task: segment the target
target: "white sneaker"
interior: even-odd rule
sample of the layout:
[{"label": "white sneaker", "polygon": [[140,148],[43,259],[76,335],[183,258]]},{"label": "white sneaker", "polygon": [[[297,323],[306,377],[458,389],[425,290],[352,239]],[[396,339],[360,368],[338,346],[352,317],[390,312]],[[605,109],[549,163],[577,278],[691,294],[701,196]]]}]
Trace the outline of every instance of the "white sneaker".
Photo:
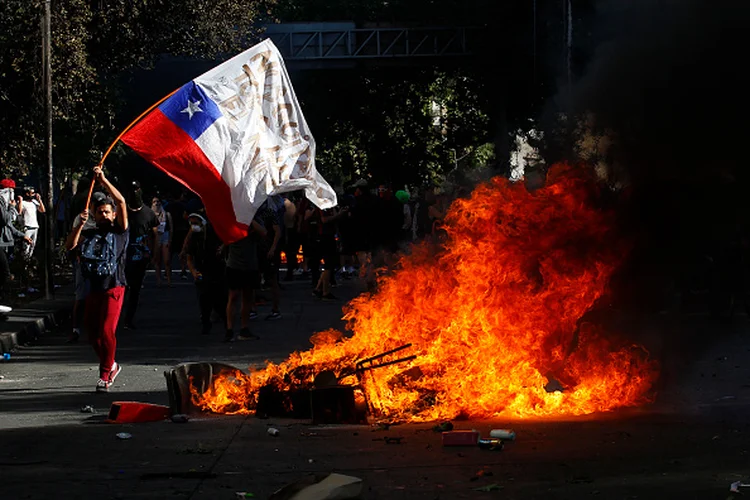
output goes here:
[{"label": "white sneaker", "polygon": [[13,309],[11,307],[3,305],[0,305],[0,314],[6,314],[10,313]]}]

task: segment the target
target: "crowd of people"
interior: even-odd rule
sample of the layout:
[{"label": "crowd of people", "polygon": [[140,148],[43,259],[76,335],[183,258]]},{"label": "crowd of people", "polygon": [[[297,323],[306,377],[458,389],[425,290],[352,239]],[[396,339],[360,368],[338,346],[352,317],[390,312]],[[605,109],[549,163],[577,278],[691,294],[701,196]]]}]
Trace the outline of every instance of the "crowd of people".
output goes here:
[{"label": "crowd of people", "polygon": [[[39,291],[31,286],[31,272],[35,264],[35,252],[40,225],[40,214],[46,213],[46,208],[40,196],[33,187],[29,186],[19,189],[14,180],[6,178],[0,181],[0,294],[3,300],[7,300],[9,293],[9,282],[16,277],[11,273],[11,267],[14,263],[18,263],[16,267],[21,290],[19,294],[22,298],[27,293],[35,293]],[[8,314],[13,309],[8,305],[0,305],[0,314]]]},{"label": "crowd of people", "polygon": [[[221,241],[199,198],[184,190],[177,196],[156,192],[148,199],[137,180],[126,186],[122,193],[109,181],[100,168],[95,168],[93,195],[88,196],[89,179],[83,179],[79,185],[84,187],[73,199],[73,208],[79,210],[64,243],[74,267],[75,299],[72,330],[67,342],[76,343],[85,332],[99,358],[100,368],[96,391],[107,392],[122,369],[115,359],[117,327],[135,329],[140,295],[147,269],[154,268],[157,286],[172,287],[173,274],[184,280],[192,279],[196,292],[201,334],[210,334],[214,323],[222,323],[225,342],[257,339],[250,326],[257,318],[258,290],[270,291],[271,312],[264,319],[270,321],[282,319],[282,295],[279,281],[308,280],[314,296],[325,301],[337,300],[332,290],[340,279],[362,278],[373,289],[376,285],[376,269],[393,262],[396,254],[407,249],[410,242],[424,238],[440,238],[440,223],[447,209],[447,197],[428,193],[413,198],[405,191],[394,192],[384,185],[371,189],[364,180],[357,182],[340,195],[339,206],[323,211],[298,192],[270,196],[257,211],[244,239],[226,244]],[[33,244],[33,234],[19,232],[7,236]],[[45,209],[32,191],[29,196],[39,212]],[[29,209],[24,199],[20,214]]]}]

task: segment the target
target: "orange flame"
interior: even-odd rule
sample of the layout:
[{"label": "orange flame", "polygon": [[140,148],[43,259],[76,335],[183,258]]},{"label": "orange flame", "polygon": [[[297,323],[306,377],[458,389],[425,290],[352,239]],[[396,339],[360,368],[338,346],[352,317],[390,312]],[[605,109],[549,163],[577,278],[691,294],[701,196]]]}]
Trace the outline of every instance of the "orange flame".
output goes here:
[{"label": "orange flame", "polygon": [[[595,207],[596,191],[581,171],[562,165],[551,170],[547,187],[531,192],[500,177],[476,188],[470,199],[457,199],[445,219],[445,242],[439,250],[424,244],[414,246],[410,255],[402,257],[394,273],[379,280],[378,293],[356,297],[344,310],[350,337],[333,330],[314,334],[310,351],[292,353],[287,360],[244,376],[217,378],[205,395],[193,391],[193,402],[204,409],[221,413],[246,413],[256,407],[258,390],[267,384],[282,390],[311,387],[314,375],[325,369],[341,374],[360,360],[411,342],[412,346],[404,355],[416,354],[416,359],[349,376],[341,382],[362,384],[371,411],[377,416],[414,421],[449,419],[461,415],[474,418],[580,415],[649,402],[649,392],[659,370],[642,347],[614,342],[588,323],[578,321],[605,292],[609,278],[629,250],[614,231],[613,214]],[[565,389],[549,392],[544,388],[554,378]]]},{"label": "orange flame", "polygon": [[[302,264],[304,261],[304,256],[302,250],[302,246],[299,247],[296,257],[297,263],[298,264]],[[283,264],[287,264],[287,256],[285,251],[281,251],[280,254],[280,262]]]}]

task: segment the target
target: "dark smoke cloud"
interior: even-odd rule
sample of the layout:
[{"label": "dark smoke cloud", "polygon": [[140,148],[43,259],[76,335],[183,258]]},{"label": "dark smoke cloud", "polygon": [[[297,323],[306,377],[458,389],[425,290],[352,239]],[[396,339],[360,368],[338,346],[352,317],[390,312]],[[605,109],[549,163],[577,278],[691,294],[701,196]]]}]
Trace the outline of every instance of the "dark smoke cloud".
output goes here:
[{"label": "dark smoke cloud", "polygon": [[601,0],[596,5],[596,13],[590,26],[595,48],[592,57],[570,91],[561,92],[559,103],[572,96],[571,109],[575,112],[593,111],[598,126],[616,131],[618,139],[613,157],[627,169],[634,183],[673,179],[700,178],[723,169],[741,177],[747,176],[749,157],[747,134],[750,117],[750,79],[747,29],[750,25],[750,1],[654,0]]}]

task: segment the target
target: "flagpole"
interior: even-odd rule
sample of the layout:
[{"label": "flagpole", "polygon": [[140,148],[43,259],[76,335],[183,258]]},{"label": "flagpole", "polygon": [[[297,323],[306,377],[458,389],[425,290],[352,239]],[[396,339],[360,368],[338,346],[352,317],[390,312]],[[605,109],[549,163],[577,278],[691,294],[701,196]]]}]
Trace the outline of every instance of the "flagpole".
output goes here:
[{"label": "flagpole", "polygon": [[[130,124],[126,126],[110,145],[95,168],[97,167],[102,168],[105,160],[108,156],[114,147],[126,133],[142,119],[146,115],[178,91],[179,88],[174,90],[156,102],[134,119]],[[91,199],[96,182],[96,178],[93,178],[90,186],[85,207],[88,207]]]}]

